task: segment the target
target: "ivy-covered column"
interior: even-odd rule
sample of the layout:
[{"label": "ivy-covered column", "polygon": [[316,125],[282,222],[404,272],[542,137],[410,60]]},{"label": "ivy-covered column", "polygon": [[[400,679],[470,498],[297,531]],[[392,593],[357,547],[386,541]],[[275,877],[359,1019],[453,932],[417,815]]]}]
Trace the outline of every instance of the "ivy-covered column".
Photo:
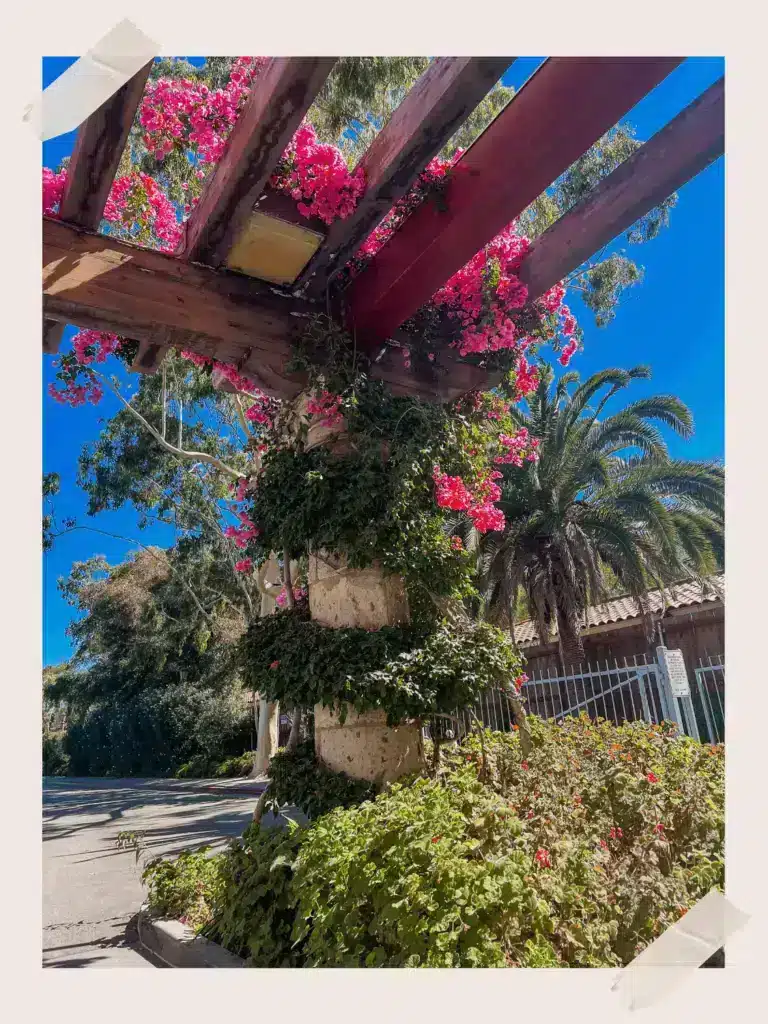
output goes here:
[{"label": "ivy-covered column", "polygon": [[[326,324],[323,341],[303,367],[309,378],[306,393],[282,412],[252,491],[251,519],[259,528],[252,553],[260,559],[277,550],[301,565],[294,605],[252,624],[242,644],[246,679],[272,702],[314,710],[314,753],[327,767],[379,785],[420,769],[424,759],[421,722],[471,706],[488,686],[511,686],[521,665],[506,633],[477,618],[476,564],[461,535],[495,528],[501,514],[493,504],[501,492],[494,482],[493,461],[505,452],[501,432],[514,429],[500,401],[489,396],[451,407],[394,394],[371,378],[352,338]],[[281,800],[292,800],[291,794],[276,784]]]}]

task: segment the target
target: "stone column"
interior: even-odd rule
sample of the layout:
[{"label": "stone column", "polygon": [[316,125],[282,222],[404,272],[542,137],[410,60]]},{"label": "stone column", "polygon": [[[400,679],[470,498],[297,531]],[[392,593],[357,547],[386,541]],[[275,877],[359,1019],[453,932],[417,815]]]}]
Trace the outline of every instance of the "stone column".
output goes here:
[{"label": "stone column", "polygon": [[[346,772],[350,776],[380,784],[419,770],[424,762],[423,741],[419,724],[410,720],[392,729],[387,724],[384,710],[373,710],[360,715],[350,708],[342,725],[337,712],[317,704],[315,708],[315,744],[317,757],[333,770]],[[377,565],[361,570],[348,569],[343,556],[320,553],[309,558],[309,598],[311,619],[326,626],[375,629],[385,625],[406,625],[409,620],[408,604],[402,578],[384,573]]]}]

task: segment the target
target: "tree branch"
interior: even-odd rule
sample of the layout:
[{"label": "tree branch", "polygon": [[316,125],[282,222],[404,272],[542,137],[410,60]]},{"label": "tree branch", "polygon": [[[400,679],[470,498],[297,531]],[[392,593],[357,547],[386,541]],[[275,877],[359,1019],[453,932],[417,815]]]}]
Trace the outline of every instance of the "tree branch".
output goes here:
[{"label": "tree branch", "polygon": [[161,445],[165,449],[177,457],[198,462],[203,462],[213,465],[221,471],[237,479],[245,478],[244,474],[228,466],[216,457],[204,452],[190,452],[177,447],[168,442],[130,402],[126,400],[119,390],[113,385],[111,381],[98,371],[92,370],[95,375],[106,384],[122,403],[132,414],[152,435]]}]

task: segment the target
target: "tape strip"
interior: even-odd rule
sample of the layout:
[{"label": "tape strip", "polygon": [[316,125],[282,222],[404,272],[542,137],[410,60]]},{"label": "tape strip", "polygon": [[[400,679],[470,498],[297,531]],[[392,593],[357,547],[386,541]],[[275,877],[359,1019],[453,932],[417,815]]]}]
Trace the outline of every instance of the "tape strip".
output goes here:
[{"label": "tape strip", "polygon": [[159,53],[159,44],[140,31],[130,20],[124,19],[113,28],[86,53],[45,89],[37,99],[25,109],[23,120],[29,123],[39,138],[44,141],[76,129],[145,65]]},{"label": "tape strip", "polygon": [[618,991],[628,1008],[633,1010],[651,1005],[689,976],[690,971],[700,967],[712,954],[725,945],[726,939],[749,920],[749,916],[736,908],[719,892],[713,889],[687,912],[678,922],[669,928],[631,962],[619,975],[612,986],[612,991]]}]

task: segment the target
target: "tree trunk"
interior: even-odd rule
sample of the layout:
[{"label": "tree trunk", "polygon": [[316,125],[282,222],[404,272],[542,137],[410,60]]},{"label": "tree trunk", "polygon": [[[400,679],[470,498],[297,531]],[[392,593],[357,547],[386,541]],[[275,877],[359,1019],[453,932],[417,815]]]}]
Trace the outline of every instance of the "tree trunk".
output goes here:
[{"label": "tree trunk", "polygon": [[302,715],[302,711],[300,707],[296,706],[293,710],[293,714],[291,728],[286,747],[287,752],[293,752],[297,749],[300,733],[300,728]]},{"label": "tree trunk", "polygon": [[578,625],[558,607],[557,612],[558,640],[564,669],[577,666],[583,662],[585,653]]}]

